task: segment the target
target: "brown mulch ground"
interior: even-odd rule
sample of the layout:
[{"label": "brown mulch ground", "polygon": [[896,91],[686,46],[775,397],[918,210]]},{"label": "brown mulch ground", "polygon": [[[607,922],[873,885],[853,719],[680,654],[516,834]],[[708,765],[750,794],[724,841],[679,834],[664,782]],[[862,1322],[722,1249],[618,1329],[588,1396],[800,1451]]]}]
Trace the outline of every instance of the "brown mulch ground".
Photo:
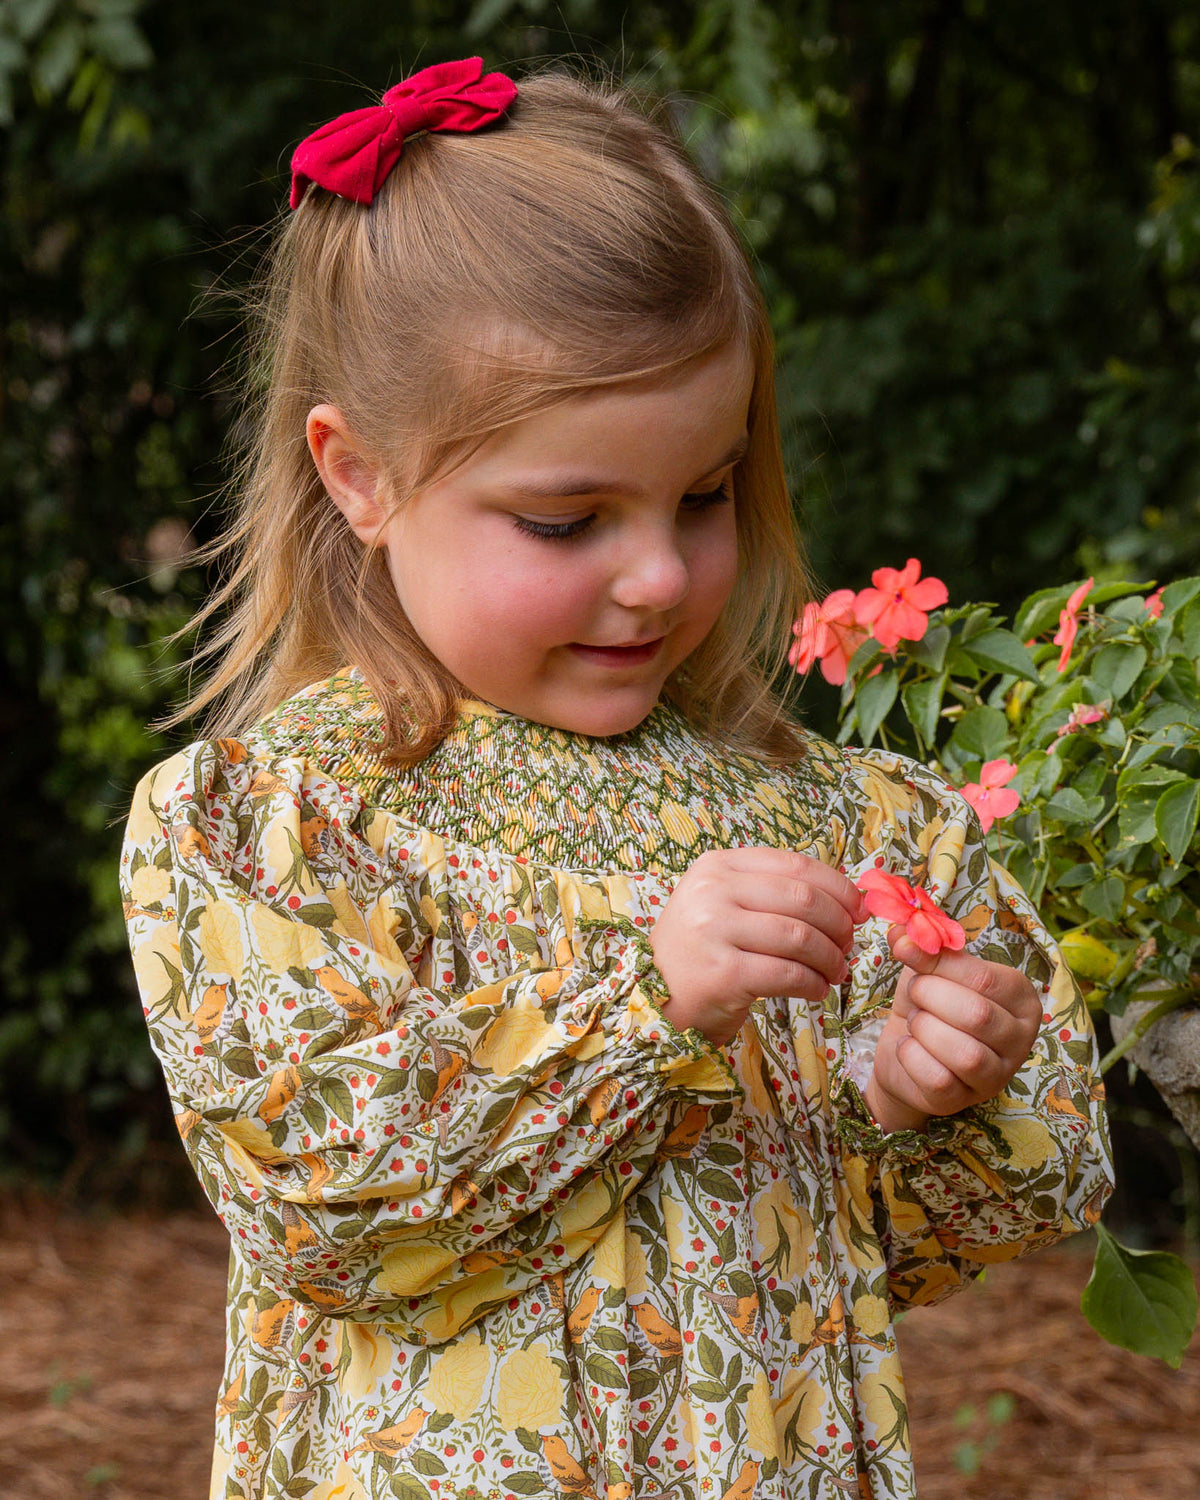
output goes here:
[{"label": "brown mulch ground", "polygon": [[[198,1500],[206,1496],[211,1413],[220,1369],[226,1239],[216,1219],[193,1216],[86,1219],[59,1215],[43,1204],[0,1201],[0,1493],[24,1500]],[[984,1282],[936,1309],[919,1310],[902,1321],[899,1334],[908,1377],[922,1500],[1145,1500],[1200,1495],[1200,1335],[1179,1372],[1108,1346],[1085,1324],[1077,1304],[1091,1265],[1087,1246],[1058,1249],[989,1271]]]}]

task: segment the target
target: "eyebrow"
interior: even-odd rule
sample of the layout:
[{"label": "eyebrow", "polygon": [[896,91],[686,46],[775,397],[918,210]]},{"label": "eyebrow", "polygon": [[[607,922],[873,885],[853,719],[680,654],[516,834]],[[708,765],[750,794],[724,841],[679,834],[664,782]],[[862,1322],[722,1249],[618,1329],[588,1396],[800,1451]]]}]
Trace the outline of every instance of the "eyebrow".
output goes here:
[{"label": "eyebrow", "polygon": [[[504,487],[510,494],[541,498],[563,498],[584,496],[604,493],[627,495],[637,493],[628,486],[609,479],[583,474],[564,473],[543,478],[532,477]],[[749,442],[748,432],[743,432],[727,453],[719,459],[715,465],[705,471],[705,475],[712,474],[741,460],[748,450]]]}]

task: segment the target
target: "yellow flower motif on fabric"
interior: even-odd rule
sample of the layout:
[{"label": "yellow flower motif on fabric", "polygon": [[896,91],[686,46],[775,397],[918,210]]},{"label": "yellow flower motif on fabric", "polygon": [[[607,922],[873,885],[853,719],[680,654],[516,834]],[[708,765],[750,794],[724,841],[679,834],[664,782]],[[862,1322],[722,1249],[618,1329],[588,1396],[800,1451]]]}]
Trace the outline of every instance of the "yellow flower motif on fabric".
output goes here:
[{"label": "yellow flower motif on fabric", "polygon": [[778,1456],[777,1439],[769,1379],[765,1371],[760,1369],[757,1373],[754,1385],[747,1400],[746,1415],[746,1432],[750,1445],[765,1457],[774,1458]]},{"label": "yellow flower motif on fabric", "polygon": [[207,967],[211,973],[227,974],[236,980],[242,972],[243,950],[241,931],[237,913],[228,902],[212,901],[204,908],[199,919],[197,936]]},{"label": "yellow flower motif on fabric", "polygon": [[[797,1369],[786,1372],[779,1400],[775,1407],[775,1419],[776,1429],[789,1457],[794,1456],[797,1450],[811,1447],[815,1436],[824,1421],[825,1393],[816,1378],[808,1370]],[[787,1435],[787,1428],[795,1420],[795,1440]]]},{"label": "yellow flower motif on fabric", "polygon": [[762,1260],[772,1261],[782,1252],[782,1267],[790,1272],[792,1268],[793,1251],[802,1257],[804,1246],[811,1244],[813,1235],[811,1218],[806,1209],[796,1203],[786,1177],[781,1175],[755,1202],[753,1210],[757,1239],[762,1252]]},{"label": "yellow flower motif on fabric", "polygon": [[326,892],[328,901],[335,911],[337,919],[333,925],[333,930],[343,936],[367,946],[371,946],[371,938],[367,925],[344,880],[340,880],[336,885],[328,888]]},{"label": "yellow flower motif on fabric", "polygon": [[162,799],[179,780],[190,777],[192,773],[191,761],[187,755],[180,752],[142,778],[135,791],[127,827],[127,837],[134,845],[144,845],[163,838],[163,827],[159,814],[152,805],[152,800],[161,806]]},{"label": "yellow flower motif on fabric", "polygon": [[610,1288],[625,1289],[627,1285],[627,1240],[634,1237],[627,1237],[624,1211],[620,1210],[608,1226],[595,1246],[593,1257],[593,1270]]},{"label": "yellow flower motif on fabric", "polygon": [[397,1245],[383,1254],[379,1271],[375,1277],[377,1287],[386,1295],[401,1297],[421,1296],[440,1282],[446,1269],[460,1258],[456,1251],[422,1241]]},{"label": "yellow flower motif on fabric", "polygon": [[310,968],[325,952],[325,943],[319,930],[303,921],[286,919],[264,905],[256,905],[252,910],[252,923],[260,952],[268,967],[278,975],[285,975],[290,967]]},{"label": "yellow flower motif on fabric", "polygon": [[876,1338],[882,1336],[888,1331],[891,1321],[889,1305],[885,1298],[868,1293],[858,1298],[853,1304],[853,1321],[857,1330],[868,1337]]},{"label": "yellow flower motif on fabric", "polygon": [[403,954],[394,937],[397,919],[390,891],[385,891],[369,912],[367,923],[371,947],[390,963],[402,963]]},{"label": "yellow flower motif on fabric", "polygon": [[136,903],[143,906],[151,906],[168,900],[171,895],[172,884],[169,872],[153,864],[148,864],[141,867],[133,876],[130,883],[130,894]]},{"label": "yellow flower motif on fabric", "polygon": [[146,939],[136,944],[133,950],[133,962],[140,991],[150,1004],[159,1003],[169,992],[173,982],[167,968],[168,964],[178,972],[181,966],[181,957],[176,928],[156,924]]},{"label": "yellow flower motif on fabric", "polygon": [[677,1201],[672,1198],[664,1196],[661,1201],[661,1205],[668,1251],[672,1263],[678,1267],[682,1266],[689,1257],[684,1247],[682,1225],[682,1210]]},{"label": "yellow flower motif on fabric", "polygon": [[799,1301],[789,1316],[789,1337],[802,1353],[811,1345],[815,1331],[816,1321],[815,1311],[810,1302]]},{"label": "yellow flower motif on fabric", "polygon": [[546,1048],[550,1039],[558,1034],[555,1028],[546,1022],[542,1010],[527,1000],[521,1000],[508,1007],[489,1028],[475,1051],[474,1060],[475,1067],[487,1069],[504,1079]]},{"label": "yellow flower motif on fabric", "polygon": [[1037,1117],[1019,1117],[1002,1121],[1003,1136],[1013,1151],[1006,1166],[1021,1171],[1036,1171],[1058,1156],[1058,1149],[1051,1133]]},{"label": "yellow flower motif on fabric", "polygon": [[629,1299],[643,1298],[647,1292],[649,1271],[645,1250],[640,1235],[631,1231],[626,1238],[625,1259],[626,1289]]},{"label": "yellow flower motif on fabric", "polygon": [[500,1367],[495,1410],[501,1426],[510,1433],[520,1427],[532,1431],[561,1418],[564,1395],[561,1377],[557,1368],[549,1358],[544,1344],[540,1342],[527,1349],[513,1351]]},{"label": "yellow flower motif on fabric", "polygon": [[903,1402],[904,1388],[898,1355],[891,1353],[884,1356],[875,1368],[866,1372],[859,1383],[860,1404],[865,1420],[878,1428],[887,1428],[895,1423],[895,1409],[889,1391]]},{"label": "yellow flower motif on fabric", "polygon": [[377,1388],[392,1366],[394,1347],[384,1332],[375,1332],[370,1325],[353,1319],[345,1319],[339,1323],[343,1341],[342,1350],[349,1350],[350,1360],[343,1377],[343,1388],[351,1398],[362,1399],[372,1390]]},{"label": "yellow flower motif on fabric", "polygon": [[308,1500],[370,1500],[368,1493],[345,1459],[339,1459],[332,1479],[318,1483],[308,1494]]},{"label": "yellow flower motif on fabric", "polygon": [[459,1421],[465,1421],[479,1409],[484,1385],[491,1363],[490,1349],[482,1343],[477,1329],[471,1329],[435,1359],[425,1391],[437,1410],[452,1414]]}]

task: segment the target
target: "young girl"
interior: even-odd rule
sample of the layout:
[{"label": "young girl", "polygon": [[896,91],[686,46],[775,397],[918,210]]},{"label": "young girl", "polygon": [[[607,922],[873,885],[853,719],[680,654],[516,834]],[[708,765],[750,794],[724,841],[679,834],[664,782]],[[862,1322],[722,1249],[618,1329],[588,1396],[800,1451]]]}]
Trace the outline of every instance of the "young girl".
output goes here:
[{"label": "young girl", "polygon": [[[894,754],[835,749],[788,720],[770,690],[805,598],[776,429],[768,316],[724,210],[669,132],[615,91],[552,75],[513,84],[473,61],[436,66],[313,135],[296,152],[293,209],[271,264],[262,333],[266,376],[234,527],[216,674],[189,710],[210,706],[212,735],[151,770],[136,791],[121,869],[135,968],[187,1152],[231,1238],[226,1372],[218,1403],[214,1497],[676,1497],[680,1500],[894,1500],[914,1493],[909,1435],[892,1319],[897,1309],[940,1299],[980,1270],[1094,1223],[1111,1184],[1100,1089],[1087,1013],[1029,901],[989,859],[969,807],[929,770]],[[863,912],[855,880],[873,867],[905,875],[965,926],[967,948],[931,956]]]}]

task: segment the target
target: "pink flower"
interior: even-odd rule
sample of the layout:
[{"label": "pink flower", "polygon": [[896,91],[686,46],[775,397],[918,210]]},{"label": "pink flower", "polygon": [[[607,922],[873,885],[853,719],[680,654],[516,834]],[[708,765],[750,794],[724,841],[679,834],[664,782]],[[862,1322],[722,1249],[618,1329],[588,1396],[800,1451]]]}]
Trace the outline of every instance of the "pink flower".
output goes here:
[{"label": "pink flower", "polygon": [[915,641],[923,637],[928,626],[927,611],[948,601],[948,592],[942,580],[931,577],[918,581],[922,564],[911,557],[903,570],[880,568],[872,573],[873,588],[861,590],[855,601],[855,614],[861,624],[872,625],[875,637],[886,650],[893,651],[901,639]]},{"label": "pink flower", "polygon": [[807,673],[818,659],[822,674],[829,683],[839,685],[845,681],[849,661],[869,634],[857,625],[854,609],[855,593],[847,588],[830,593],[820,604],[811,602],[806,605],[802,619],[793,626],[793,632],[798,638],[789,652],[789,660],[799,673]]},{"label": "pink flower", "polygon": [[908,937],[924,952],[934,955],[946,948],[959,951],[965,944],[965,932],[961,925],[940,910],[923,890],[915,888],[902,878],[877,869],[870,869],[858,878],[857,887],[864,895],[866,909],[872,915],[903,926]]},{"label": "pink flower", "polygon": [[1086,726],[1103,721],[1108,717],[1110,705],[1107,701],[1104,705],[1092,705],[1078,704],[1071,711],[1068,721],[1057,729],[1056,738],[1076,733]]},{"label": "pink flower", "polygon": [[1144,600],[1146,611],[1154,618],[1161,618],[1163,607],[1162,595],[1164,586],[1161,586]]},{"label": "pink flower", "polygon": [[1020,796],[1015,790],[1004,790],[1019,770],[1016,764],[1001,758],[986,762],[981,769],[979,782],[967,784],[961,788],[961,794],[978,815],[983,831],[987,832],[994,821],[1009,816],[1019,804]]},{"label": "pink flower", "polygon": [[1068,661],[1076,638],[1078,626],[1077,614],[1083,600],[1094,586],[1094,577],[1090,577],[1071,594],[1064,609],[1060,614],[1058,630],[1053,638],[1053,643],[1062,647],[1057,670],[1062,673]]}]

